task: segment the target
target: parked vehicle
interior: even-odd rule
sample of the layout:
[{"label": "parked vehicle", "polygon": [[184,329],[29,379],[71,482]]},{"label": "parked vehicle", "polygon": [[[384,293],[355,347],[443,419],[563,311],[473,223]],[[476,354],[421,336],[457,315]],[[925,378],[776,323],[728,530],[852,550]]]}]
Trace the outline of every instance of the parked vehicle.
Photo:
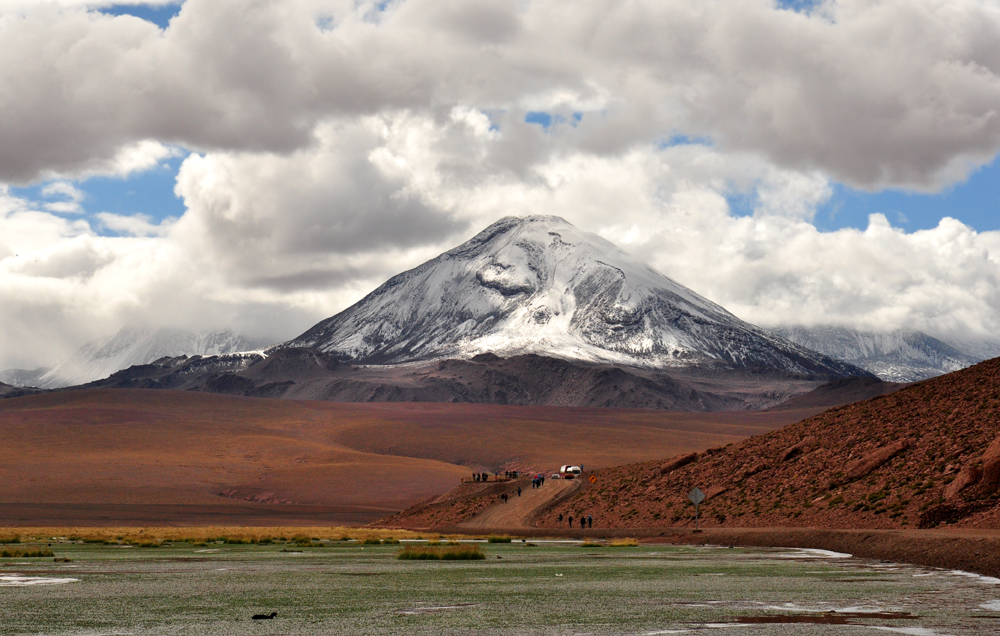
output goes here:
[{"label": "parked vehicle", "polygon": [[563,465],[560,469],[560,473],[564,479],[572,479],[578,476],[582,473],[582,469],[580,466],[568,465]]}]

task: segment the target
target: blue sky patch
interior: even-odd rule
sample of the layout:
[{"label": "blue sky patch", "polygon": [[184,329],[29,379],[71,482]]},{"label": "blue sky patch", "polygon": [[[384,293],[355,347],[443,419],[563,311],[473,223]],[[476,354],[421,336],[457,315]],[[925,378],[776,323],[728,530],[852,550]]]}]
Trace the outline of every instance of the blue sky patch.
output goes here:
[{"label": "blue sky patch", "polygon": [[530,111],[526,113],[524,120],[526,123],[540,125],[544,130],[548,131],[553,124],[568,123],[574,126],[583,119],[583,113],[579,112],[573,112],[569,119],[561,115],[555,115],[542,111]]},{"label": "blue sky patch", "polygon": [[991,164],[980,169],[967,180],[935,194],[912,193],[899,190],[889,190],[871,193],[834,183],[834,193],[830,201],[817,212],[814,222],[821,230],[834,230],[844,227],[867,228],[869,214],[883,213],[891,224],[909,232],[936,227],[944,216],[955,218],[978,231],[1000,231],[1000,161],[994,160]]},{"label": "blue sky patch", "polygon": [[121,4],[99,9],[101,13],[117,16],[122,15],[131,15],[156,24],[159,28],[163,29],[167,28],[169,21],[179,13],[183,3],[177,2],[169,4],[156,6],[144,5],[127,5]]},{"label": "blue sky patch", "polygon": [[[185,157],[181,156],[162,161],[159,166],[150,170],[133,174],[126,177],[95,177],[71,183],[85,195],[79,204],[83,211],[81,217],[88,218],[102,211],[124,216],[139,214],[149,216],[153,224],[158,224],[168,218],[179,218],[185,211],[184,202],[173,193],[179,168]],[[46,195],[42,192],[49,183],[45,182],[26,187],[11,187],[10,191],[12,195],[35,202],[37,208],[42,209],[46,203],[66,201],[66,197],[57,195]],[[92,220],[91,225],[98,233],[110,235],[115,233],[108,232],[97,222]]]},{"label": "blue sky patch", "polygon": [[817,6],[821,4],[823,0],[776,0],[777,7],[781,9],[791,10],[802,13],[807,13]]},{"label": "blue sky patch", "polygon": [[655,147],[658,149],[663,149],[675,146],[686,145],[700,145],[708,147],[714,147],[711,138],[702,136],[691,136],[680,134],[676,134],[666,139],[662,139],[656,142]]}]

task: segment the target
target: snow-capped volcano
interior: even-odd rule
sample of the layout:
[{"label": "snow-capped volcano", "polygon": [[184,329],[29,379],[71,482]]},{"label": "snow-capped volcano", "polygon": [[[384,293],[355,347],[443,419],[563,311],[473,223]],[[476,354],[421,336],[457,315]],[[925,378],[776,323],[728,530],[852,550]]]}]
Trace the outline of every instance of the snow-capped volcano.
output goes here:
[{"label": "snow-capped volcano", "polygon": [[282,346],[314,348],[362,364],[393,364],[443,358],[469,358],[484,353],[506,356],[531,353],[558,358],[650,368],[679,367],[722,368],[829,376],[865,375],[864,371],[831,359],[740,320],[721,307],[646,266],[600,236],[579,230],[558,216],[504,217],[465,243],[415,268],[392,278],[356,304]]},{"label": "snow-capped volcano", "polygon": [[222,355],[252,349],[260,345],[249,341],[243,337],[230,331],[197,332],[178,329],[160,329],[154,331],[125,327],[108,339],[93,341],[84,345],[71,356],[42,376],[35,385],[41,388],[56,388],[82,384],[106,377],[117,371],[134,365],[147,364],[160,358],[184,355]]}]

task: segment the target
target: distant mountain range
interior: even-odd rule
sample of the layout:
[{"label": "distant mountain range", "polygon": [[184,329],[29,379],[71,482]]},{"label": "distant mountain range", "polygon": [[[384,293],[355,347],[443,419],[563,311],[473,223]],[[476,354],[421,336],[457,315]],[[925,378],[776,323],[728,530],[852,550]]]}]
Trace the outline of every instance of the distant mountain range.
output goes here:
[{"label": "distant mountain range", "polygon": [[147,330],[127,327],[120,330],[112,337],[87,343],[71,356],[50,370],[21,371],[16,369],[0,373],[0,381],[17,386],[32,386],[40,388],[58,388],[83,384],[107,377],[117,371],[136,365],[146,364],[161,358],[185,355],[222,355],[260,347],[262,343],[252,341],[229,331],[215,331],[199,332],[177,329]]},{"label": "distant mountain range", "polygon": [[[107,340],[91,342],[52,370],[12,370],[0,374],[0,383],[51,388],[79,385],[187,389],[242,395],[346,401],[437,401],[639,407],[684,410],[764,409],[829,381],[855,376],[905,383],[964,368],[1000,346],[981,343],[950,344],[918,332],[877,333],[830,327],[762,329],[737,318],[723,308],[639,262],[602,237],[579,230],[556,216],[502,218],[468,241],[411,270],[393,277],[359,302],[286,343],[265,347],[231,332],[123,329]],[[864,385],[872,396],[888,388]]]},{"label": "distant mountain range", "polygon": [[149,361],[117,372],[87,386],[121,388],[171,388],[251,396],[348,401],[417,401],[632,407],[698,411],[766,408],[832,379],[872,375],[859,368],[829,358],[741,320],[714,303],[640,263],[603,238],[579,230],[560,218],[504,218],[463,244],[414,269],[394,277],[353,306],[319,324],[293,340],[255,353],[181,355]]},{"label": "distant mountain range", "polygon": [[920,332],[899,330],[882,333],[839,327],[784,327],[772,329],[773,332],[793,342],[836,359],[864,369],[889,382],[914,382],[965,368],[986,359],[1000,355],[1000,344],[985,342],[948,343]]}]

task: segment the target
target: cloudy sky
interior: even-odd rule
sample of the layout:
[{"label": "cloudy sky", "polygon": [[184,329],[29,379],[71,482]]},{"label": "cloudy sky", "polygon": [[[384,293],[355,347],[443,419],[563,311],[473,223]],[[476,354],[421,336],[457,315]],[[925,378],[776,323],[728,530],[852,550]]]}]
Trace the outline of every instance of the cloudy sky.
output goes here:
[{"label": "cloudy sky", "polygon": [[193,0],[127,5],[80,1],[0,0],[0,370],[53,364],[90,339],[109,335],[122,326],[231,327],[254,337],[285,340],[355,301],[388,277],[436,255],[504,215],[555,214],[622,245],[666,274],[758,325],[846,325],[869,329],[916,329],[947,338],[981,338],[1000,334],[1000,58],[1000,3],[994,0],[846,0],[783,2],[772,0],[543,0]]}]

